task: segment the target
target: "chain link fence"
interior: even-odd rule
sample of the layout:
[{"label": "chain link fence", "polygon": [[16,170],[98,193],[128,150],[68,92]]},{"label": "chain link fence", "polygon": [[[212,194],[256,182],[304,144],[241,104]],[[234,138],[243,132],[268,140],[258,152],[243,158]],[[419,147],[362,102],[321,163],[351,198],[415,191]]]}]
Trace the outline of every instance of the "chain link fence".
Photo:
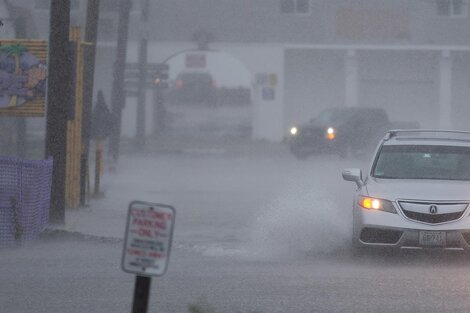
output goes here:
[{"label": "chain link fence", "polygon": [[8,246],[15,245],[24,241],[35,239],[48,225],[53,162],[51,158],[46,160],[27,160],[9,157],[0,157],[0,246]]}]

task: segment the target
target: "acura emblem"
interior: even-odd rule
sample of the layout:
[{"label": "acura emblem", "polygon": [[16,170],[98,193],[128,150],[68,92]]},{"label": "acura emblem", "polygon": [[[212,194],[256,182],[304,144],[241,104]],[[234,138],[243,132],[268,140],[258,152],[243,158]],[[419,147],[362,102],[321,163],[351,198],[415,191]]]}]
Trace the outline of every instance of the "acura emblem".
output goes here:
[{"label": "acura emblem", "polygon": [[429,212],[432,214],[437,214],[438,210],[437,206],[435,205],[431,205],[429,208]]}]

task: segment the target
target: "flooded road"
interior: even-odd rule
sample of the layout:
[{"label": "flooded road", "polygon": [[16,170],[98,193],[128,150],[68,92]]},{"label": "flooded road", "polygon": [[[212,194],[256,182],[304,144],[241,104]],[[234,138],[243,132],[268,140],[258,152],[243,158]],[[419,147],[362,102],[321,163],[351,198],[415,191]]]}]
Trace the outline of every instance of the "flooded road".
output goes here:
[{"label": "flooded road", "polygon": [[470,305],[468,294],[470,290],[470,257],[462,253],[412,252],[387,255],[376,253],[361,257],[353,257],[350,250],[351,206],[354,185],[341,180],[341,169],[345,167],[366,167],[367,162],[324,155],[300,161],[291,156],[284,146],[255,146],[236,152],[232,148],[188,150],[181,153],[135,154],[123,156],[115,173],[106,173],[103,179],[104,198],[91,201],[88,208],[67,212],[64,229],[50,232],[40,241],[26,244],[19,248],[0,250],[0,301],[3,312],[127,312],[131,310],[134,276],[123,272],[120,267],[127,205],[132,199],[172,204],[177,210],[173,247],[168,272],[162,277],[153,279],[149,312],[189,312],[189,306],[197,306],[208,312],[300,312],[468,312]]}]

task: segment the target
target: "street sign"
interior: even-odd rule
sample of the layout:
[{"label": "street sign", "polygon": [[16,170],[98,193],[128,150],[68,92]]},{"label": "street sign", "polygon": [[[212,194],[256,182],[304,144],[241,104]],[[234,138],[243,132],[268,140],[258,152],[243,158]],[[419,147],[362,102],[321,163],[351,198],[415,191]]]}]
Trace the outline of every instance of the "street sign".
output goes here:
[{"label": "street sign", "polygon": [[122,260],[122,267],[123,271],[143,276],[160,276],[164,274],[167,268],[171,247],[173,230],[175,218],[175,209],[168,205],[136,201],[132,201],[129,206],[124,244]]},{"label": "street sign", "polygon": [[205,54],[188,54],[186,55],[185,64],[186,68],[205,68],[206,66],[206,58]]},{"label": "street sign", "polygon": [[[147,63],[146,68],[148,72],[165,71],[165,70],[168,71],[169,69],[169,64],[163,63]],[[140,67],[139,68],[139,63],[135,62],[129,62],[131,63],[126,63],[126,70],[131,71],[138,71]]]},{"label": "street sign", "polygon": [[[165,63],[148,63],[146,66],[146,73],[145,84],[144,88],[157,88],[162,90],[170,88],[167,81],[169,77],[168,71],[169,69],[169,65]],[[137,91],[140,83],[140,69],[138,63],[127,63],[126,66],[124,76],[124,87],[129,97],[138,95]]]},{"label": "street sign", "polygon": [[262,90],[262,99],[266,101],[273,101],[275,98],[275,89],[271,87],[263,87]]}]

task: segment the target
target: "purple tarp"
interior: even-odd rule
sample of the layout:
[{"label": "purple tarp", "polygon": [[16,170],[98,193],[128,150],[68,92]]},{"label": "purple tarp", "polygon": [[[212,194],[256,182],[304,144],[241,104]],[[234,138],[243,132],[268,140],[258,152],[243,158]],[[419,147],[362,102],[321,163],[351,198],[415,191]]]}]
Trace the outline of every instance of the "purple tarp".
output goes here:
[{"label": "purple tarp", "polygon": [[52,173],[52,159],[42,160],[26,160],[17,158],[5,157],[0,157],[0,246],[7,246],[19,242],[36,238],[48,226]]}]

